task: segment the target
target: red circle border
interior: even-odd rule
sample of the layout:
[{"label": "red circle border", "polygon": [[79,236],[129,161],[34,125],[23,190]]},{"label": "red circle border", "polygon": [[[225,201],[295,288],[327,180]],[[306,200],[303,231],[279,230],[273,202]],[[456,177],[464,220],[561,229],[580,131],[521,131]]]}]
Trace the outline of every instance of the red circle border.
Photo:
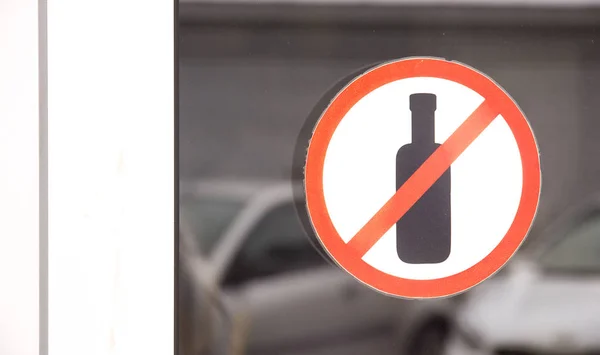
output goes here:
[{"label": "red circle border", "polygon": [[[531,226],[537,210],[541,185],[541,174],[538,148],[532,131],[526,118],[512,98],[497,84],[487,76],[463,64],[434,58],[408,58],[382,64],[357,77],[342,90],[338,94],[323,113],[315,128],[308,148],[305,169],[305,178],[306,200],[309,217],[320,242],[337,264],[360,281],[385,294],[406,298],[431,298],[449,296],[465,291],[483,281],[500,269],[515,253],[524,240]],[[325,157],[330,140],[338,125],[350,109],[361,99],[374,90],[390,82],[413,77],[430,77],[444,79],[459,83],[472,89],[486,99],[492,106],[498,110],[509,126],[516,140],[522,161],[523,181],[520,203],[515,217],[506,235],[493,251],[472,267],[451,276],[428,280],[409,279],[396,277],[380,271],[362,260],[362,256],[355,254],[340,237],[331,220],[325,202],[323,190],[323,170]]]}]

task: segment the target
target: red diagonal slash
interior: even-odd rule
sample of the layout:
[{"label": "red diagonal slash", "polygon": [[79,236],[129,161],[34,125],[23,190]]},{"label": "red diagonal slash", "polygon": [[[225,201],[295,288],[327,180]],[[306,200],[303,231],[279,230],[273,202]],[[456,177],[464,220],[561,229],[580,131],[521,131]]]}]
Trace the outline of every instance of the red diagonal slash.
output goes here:
[{"label": "red diagonal slash", "polygon": [[348,243],[350,247],[355,249],[362,256],[402,217],[443,174],[460,155],[489,125],[499,114],[486,99],[463,123],[416,171],[396,192],[372,218],[368,221]]}]

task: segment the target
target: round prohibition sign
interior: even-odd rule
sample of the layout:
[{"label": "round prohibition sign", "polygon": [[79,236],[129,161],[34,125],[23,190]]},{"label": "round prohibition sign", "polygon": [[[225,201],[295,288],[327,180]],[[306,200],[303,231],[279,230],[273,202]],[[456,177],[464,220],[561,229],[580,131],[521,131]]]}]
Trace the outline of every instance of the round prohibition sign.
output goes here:
[{"label": "round prohibition sign", "polygon": [[[525,117],[517,105],[507,93],[489,77],[461,63],[433,58],[408,58],[381,64],[358,76],[336,95],[322,114],[314,129],[307,151],[304,179],[307,209],[312,226],[321,244],[335,262],[342,268],[360,281],[382,293],[403,298],[432,298],[450,296],[463,292],[485,280],[496,272],[512,257],[524,240],[531,226],[537,210],[541,184],[541,178],[538,148],[532,131]],[[433,152],[349,241],[344,241],[333,223],[326,201],[324,189],[324,170],[327,151],[333,136],[340,123],[352,108],[367,95],[387,84],[409,78],[434,78],[446,80],[463,85],[483,97],[483,101],[449,137]],[[427,192],[461,155],[494,121],[503,118],[515,139],[522,168],[522,184],[516,213],[505,235],[493,249],[472,266],[446,277],[427,279],[415,279],[395,276],[382,271],[363,260],[365,255]]]}]

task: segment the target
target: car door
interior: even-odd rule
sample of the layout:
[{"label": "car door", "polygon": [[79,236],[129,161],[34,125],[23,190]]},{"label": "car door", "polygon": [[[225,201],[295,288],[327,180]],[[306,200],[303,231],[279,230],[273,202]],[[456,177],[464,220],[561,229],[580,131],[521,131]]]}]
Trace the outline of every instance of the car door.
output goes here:
[{"label": "car door", "polygon": [[293,202],[285,202],[273,207],[257,222],[245,239],[224,276],[223,287],[235,311],[248,317],[247,347],[250,352],[263,355],[284,353],[302,349],[310,352],[316,349],[326,347],[334,343],[347,341],[359,330],[372,330],[373,324],[381,325],[386,315],[383,310],[385,297],[374,292],[353,279],[324,258],[310,242],[298,218]]}]

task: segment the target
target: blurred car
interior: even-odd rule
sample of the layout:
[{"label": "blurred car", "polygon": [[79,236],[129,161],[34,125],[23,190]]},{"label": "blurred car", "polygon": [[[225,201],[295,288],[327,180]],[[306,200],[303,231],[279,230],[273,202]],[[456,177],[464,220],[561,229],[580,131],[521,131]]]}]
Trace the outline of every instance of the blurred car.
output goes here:
[{"label": "blurred car", "polygon": [[179,355],[226,355],[234,353],[233,348],[233,323],[230,315],[216,291],[209,286],[199,273],[201,269],[202,260],[197,252],[198,248],[185,228],[181,228],[178,281],[178,335]]},{"label": "blurred car", "polygon": [[382,295],[359,282],[336,266],[310,240],[298,217],[297,204],[304,202],[295,200],[291,184],[283,182],[181,182],[180,214],[189,224],[207,261],[202,267],[207,281],[222,289],[227,304],[238,317],[245,319],[248,325],[245,345],[248,354],[358,354],[373,353],[386,354],[435,355],[441,353],[453,307],[452,299],[413,301],[403,300]]},{"label": "blurred car", "polygon": [[515,256],[499,274],[470,291],[467,298],[457,312],[451,336],[447,344],[446,355],[475,355],[600,354],[600,199],[596,199],[562,218],[525,251]]}]

